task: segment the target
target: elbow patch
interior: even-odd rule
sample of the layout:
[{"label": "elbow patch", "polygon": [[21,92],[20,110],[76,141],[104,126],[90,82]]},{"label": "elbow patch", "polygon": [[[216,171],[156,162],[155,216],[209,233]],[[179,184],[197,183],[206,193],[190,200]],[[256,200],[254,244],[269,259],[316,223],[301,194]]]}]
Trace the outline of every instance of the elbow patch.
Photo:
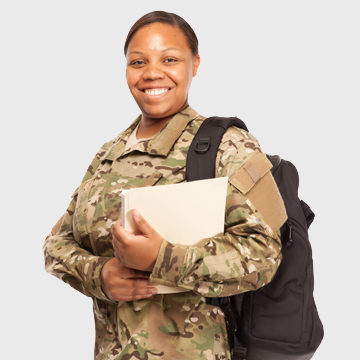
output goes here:
[{"label": "elbow patch", "polygon": [[203,259],[203,263],[196,272],[202,277],[205,275],[209,275],[217,281],[233,279],[237,278],[245,273],[241,263],[238,252],[236,250],[232,250],[223,254],[215,256],[208,256]]},{"label": "elbow patch", "polygon": [[254,211],[255,215],[259,219],[261,224],[269,235],[272,235],[283,225],[287,218],[285,206],[277,186],[271,172],[272,165],[265,154],[256,150],[248,157],[243,165],[230,181],[230,183],[244,195],[247,203]]}]

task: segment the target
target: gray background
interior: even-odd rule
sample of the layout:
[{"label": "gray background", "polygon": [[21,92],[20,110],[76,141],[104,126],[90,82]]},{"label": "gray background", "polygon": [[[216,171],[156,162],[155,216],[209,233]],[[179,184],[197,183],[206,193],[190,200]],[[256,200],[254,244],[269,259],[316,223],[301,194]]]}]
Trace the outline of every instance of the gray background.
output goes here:
[{"label": "gray background", "polygon": [[358,173],[355,158],[358,133],[360,88],[359,21],[359,6],[357,1],[183,1],[179,2],[163,1],[8,1],[0,4],[0,100],[2,172],[1,180],[2,202],[1,228],[2,320],[2,358],[7,359],[27,356],[38,359],[91,359],[93,355],[94,331],[91,300],[45,272],[41,247],[46,236],[65,210],[87,167],[100,146],[120,133],[140,113],[126,85],[123,46],[127,33],[134,22],[145,13],[155,10],[164,10],[177,13],[188,21],[198,35],[201,64],[190,91],[190,105],[202,115],[237,116],[244,120],[265,151],[270,154],[278,154],[294,163],[300,174],[300,197],[310,204],[316,214],[316,219],[310,229],[315,271],[315,298],[325,329],[325,339],[313,359],[318,360],[358,358],[357,344],[359,316],[359,300],[356,296],[359,247]]}]

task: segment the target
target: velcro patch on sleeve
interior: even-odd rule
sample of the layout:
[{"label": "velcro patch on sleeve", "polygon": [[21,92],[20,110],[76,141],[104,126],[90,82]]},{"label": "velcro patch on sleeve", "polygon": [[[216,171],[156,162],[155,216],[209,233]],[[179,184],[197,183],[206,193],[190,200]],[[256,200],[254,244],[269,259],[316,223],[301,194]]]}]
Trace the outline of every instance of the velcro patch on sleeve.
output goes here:
[{"label": "velcro patch on sleeve", "polygon": [[230,181],[231,184],[246,196],[248,204],[254,208],[254,211],[263,227],[266,229],[267,233],[271,235],[279,229],[283,225],[287,218],[286,211],[283,200],[270,170],[273,166],[263,153],[256,151],[250,156],[241,168]]},{"label": "velcro patch on sleeve", "polygon": [[235,187],[245,195],[250,191],[257,182],[269,172],[272,167],[272,165],[268,159],[267,159],[265,154],[261,153],[257,150],[250,155],[245,163],[241,168],[230,181]]}]

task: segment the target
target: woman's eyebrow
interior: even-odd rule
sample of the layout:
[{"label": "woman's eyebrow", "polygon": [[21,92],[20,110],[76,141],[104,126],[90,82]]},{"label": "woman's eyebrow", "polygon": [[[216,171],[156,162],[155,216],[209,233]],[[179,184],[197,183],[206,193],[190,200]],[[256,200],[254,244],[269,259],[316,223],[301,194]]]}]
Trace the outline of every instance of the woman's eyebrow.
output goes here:
[{"label": "woman's eyebrow", "polygon": [[[180,49],[175,47],[169,47],[171,48],[167,48],[160,51],[163,52],[167,52],[165,51],[175,50],[180,51]],[[142,53],[144,52],[133,50],[135,51],[131,51],[127,54],[136,54],[145,55],[145,53]]]},{"label": "woman's eyebrow", "polygon": [[127,54],[133,54],[131,53],[137,54],[144,55],[144,53],[140,51],[132,51]]}]

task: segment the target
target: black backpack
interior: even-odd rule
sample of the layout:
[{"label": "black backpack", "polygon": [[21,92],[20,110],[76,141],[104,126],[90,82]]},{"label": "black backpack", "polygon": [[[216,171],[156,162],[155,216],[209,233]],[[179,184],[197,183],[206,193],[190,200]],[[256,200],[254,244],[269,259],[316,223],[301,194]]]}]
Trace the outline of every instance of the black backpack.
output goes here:
[{"label": "black backpack", "polygon": [[[229,297],[217,298],[212,299],[212,304],[221,307],[226,317],[228,329],[230,347],[233,351],[233,360],[310,360],[323,339],[324,331],[317,311],[313,296],[314,279],[311,247],[308,238],[308,229],[314,218],[314,214],[306,203],[298,198],[299,177],[295,165],[276,156],[266,155],[273,165],[271,171],[281,194],[288,214],[288,221],[281,227],[282,250],[283,260],[273,280],[265,286],[257,290]],[[187,182],[215,177],[215,163],[218,147],[225,131],[232,125],[248,131],[246,125],[238,118],[227,118],[213,117],[205,120],[196,134],[189,149],[186,166],[186,172]]]}]

